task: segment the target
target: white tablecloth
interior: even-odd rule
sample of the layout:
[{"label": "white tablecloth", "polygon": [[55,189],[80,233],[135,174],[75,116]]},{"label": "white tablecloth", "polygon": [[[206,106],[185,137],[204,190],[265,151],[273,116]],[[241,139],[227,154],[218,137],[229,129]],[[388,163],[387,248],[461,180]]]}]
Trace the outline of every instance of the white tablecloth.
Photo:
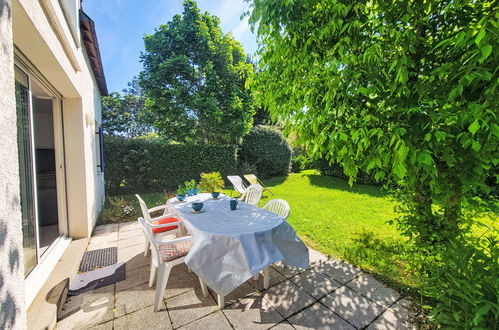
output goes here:
[{"label": "white tablecloth", "polygon": [[[213,200],[210,193],[188,197],[184,203],[176,202],[176,197],[168,202],[171,210],[175,212],[193,237],[193,245],[185,260],[190,269],[203,279],[208,286],[218,294],[225,296],[254,275],[272,263],[282,260],[284,264],[305,268],[309,265],[308,249],[285,219],[273,213],[239,201],[237,211],[230,210],[230,198],[222,195],[219,200]],[[191,204],[197,201],[204,202],[203,213],[193,214]]]}]

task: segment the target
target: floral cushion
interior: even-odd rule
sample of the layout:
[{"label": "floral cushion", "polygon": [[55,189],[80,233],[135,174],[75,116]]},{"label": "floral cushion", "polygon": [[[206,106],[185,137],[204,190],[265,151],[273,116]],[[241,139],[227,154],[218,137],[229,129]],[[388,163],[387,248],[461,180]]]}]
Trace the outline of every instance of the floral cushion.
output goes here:
[{"label": "floral cushion", "polygon": [[184,256],[187,255],[192,245],[190,240],[184,240],[186,241],[181,241],[168,244],[160,245],[159,248],[160,258],[165,262],[171,261]]},{"label": "floral cushion", "polygon": [[[168,218],[163,218],[153,221],[151,221],[151,224],[155,225],[159,225],[174,222],[178,222],[178,219],[174,217],[166,217]],[[159,228],[152,228],[153,235],[154,234],[160,233],[176,229],[178,228],[178,225],[175,224],[175,225]]]}]

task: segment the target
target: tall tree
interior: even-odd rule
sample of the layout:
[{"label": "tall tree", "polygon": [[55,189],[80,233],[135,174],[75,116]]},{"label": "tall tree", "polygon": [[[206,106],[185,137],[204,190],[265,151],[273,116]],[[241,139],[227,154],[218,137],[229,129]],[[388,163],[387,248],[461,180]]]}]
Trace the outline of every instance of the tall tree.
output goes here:
[{"label": "tall tree", "polygon": [[140,75],[140,82],[148,98],[147,107],[154,119],[154,124],[162,136],[177,141],[193,141],[209,143],[237,143],[251,128],[253,113],[253,98],[247,83],[253,72],[251,64],[246,63],[246,56],[240,44],[229,34],[222,33],[219,19],[206,12],[201,14],[194,1],[186,0],[184,4],[183,14],[174,16],[172,20],[156,29],[154,34],[144,36],[145,51],[140,55],[144,68]]},{"label": "tall tree", "polygon": [[290,128],[295,128],[312,153],[343,165],[345,173],[353,180],[360,169],[374,172],[377,179],[387,178],[402,187],[404,200],[409,212],[398,224],[406,233],[422,242],[442,241],[458,235],[463,199],[486,187],[484,183],[488,169],[498,164],[498,99],[499,38],[497,1],[447,0],[409,1],[405,0],[379,1],[253,0],[250,22],[258,29],[260,71],[256,85],[264,104]]},{"label": "tall tree", "polygon": [[145,104],[145,98],[135,78],[132,82],[128,83],[128,87],[123,90],[122,94],[114,92],[107,96],[102,97],[102,115],[104,132],[109,135],[115,135],[133,138],[145,135],[150,132],[154,131],[149,123],[144,110]]}]

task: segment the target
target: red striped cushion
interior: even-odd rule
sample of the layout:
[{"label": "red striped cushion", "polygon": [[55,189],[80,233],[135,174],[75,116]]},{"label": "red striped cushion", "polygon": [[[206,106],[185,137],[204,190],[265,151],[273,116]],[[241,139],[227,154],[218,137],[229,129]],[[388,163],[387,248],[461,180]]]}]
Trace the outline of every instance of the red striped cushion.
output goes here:
[{"label": "red striped cushion", "polygon": [[[174,217],[166,217],[168,218],[164,218],[156,220],[151,222],[151,224],[155,225],[159,225],[174,222],[178,222],[178,219]],[[178,225],[175,224],[175,225],[159,228],[153,228],[152,230],[153,234],[161,233],[164,232],[176,229],[178,228]]]},{"label": "red striped cushion", "polygon": [[160,258],[165,262],[171,261],[184,256],[187,255],[192,245],[189,239],[185,241],[181,241],[168,244],[160,245],[159,248]]}]

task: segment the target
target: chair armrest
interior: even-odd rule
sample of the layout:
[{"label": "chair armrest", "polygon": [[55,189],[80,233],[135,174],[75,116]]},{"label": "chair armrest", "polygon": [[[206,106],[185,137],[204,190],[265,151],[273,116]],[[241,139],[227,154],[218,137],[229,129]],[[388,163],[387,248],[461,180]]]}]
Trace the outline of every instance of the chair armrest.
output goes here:
[{"label": "chair armrest", "polygon": [[182,241],[185,241],[190,240],[194,237],[190,236],[186,236],[175,239],[166,241],[161,241],[154,238],[153,239],[158,245],[158,246],[162,245],[166,245]]},{"label": "chair armrest", "polygon": [[162,205],[152,208],[148,209],[148,212],[151,213],[162,210],[166,208],[166,205]]},{"label": "chair armrest", "polygon": [[169,227],[173,225],[180,225],[182,224],[178,221],[173,221],[175,222],[169,222],[169,223],[154,225],[155,224],[150,224],[148,225],[152,228],[160,228]]},{"label": "chair armrest", "polygon": [[153,218],[151,218],[151,221],[154,221],[170,217],[178,218],[176,216],[170,213],[166,213],[168,214],[164,214],[160,216]]}]

